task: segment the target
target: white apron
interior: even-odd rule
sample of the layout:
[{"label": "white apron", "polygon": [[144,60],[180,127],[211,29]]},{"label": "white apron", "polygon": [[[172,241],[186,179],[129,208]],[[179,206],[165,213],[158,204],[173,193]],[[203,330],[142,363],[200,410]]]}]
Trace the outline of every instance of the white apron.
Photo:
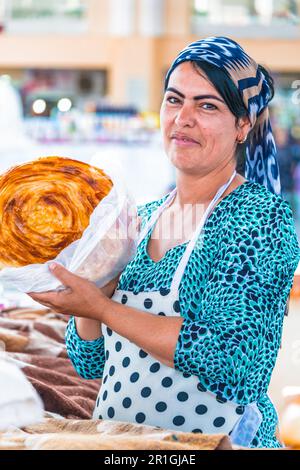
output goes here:
[{"label": "white apron", "polygon": [[[185,432],[197,432],[211,434],[221,433],[230,434],[233,442],[240,445],[249,446],[255,435],[262,420],[261,415],[255,403],[242,407],[231,401],[223,402],[217,399],[216,395],[204,389],[197,376],[182,373],[165,365],[128,340],[103,325],[103,330],[106,358],[102,383],[93,414],[94,419],[112,419],[118,421],[143,424]],[[179,287],[185,268],[207,218],[218,200],[228,188],[236,174],[235,171],[229,181],[221,187],[205,212],[187,247],[175,273],[170,289],[161,289],[157,291],[135,293],[128,291],[116,290],[112,298],[114,301],[154,314],[166,316],[180,316]],[[163,210],[170,204],[176,193],[176,187],[163,204],[153,214],[140,235],[139,243],[143,240],[158,219]]]}]

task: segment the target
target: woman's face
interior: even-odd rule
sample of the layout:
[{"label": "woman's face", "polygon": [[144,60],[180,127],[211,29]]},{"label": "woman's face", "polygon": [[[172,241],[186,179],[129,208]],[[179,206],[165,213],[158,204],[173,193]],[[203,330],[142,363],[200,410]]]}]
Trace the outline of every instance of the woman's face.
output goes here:
[{"label": "woman's face", "polygon": [[242,140],[245,134],[237,127],[236,118],[231,112],[218,92],[208,80],[203,72],[195,70],[190,62],[184,62],[175,68],[171,75],[161,108],[161,126],[165,150],[172,164],[179,170],[193,174],[205,174],[221,166],[230,160],[235,161],[236,140]]}]

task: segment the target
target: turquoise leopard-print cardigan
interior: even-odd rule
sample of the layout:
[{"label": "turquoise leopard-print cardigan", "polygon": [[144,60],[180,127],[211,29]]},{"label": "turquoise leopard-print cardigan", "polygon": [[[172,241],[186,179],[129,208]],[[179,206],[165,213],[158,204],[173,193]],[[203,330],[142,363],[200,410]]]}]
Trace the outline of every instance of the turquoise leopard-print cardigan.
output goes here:
[{"label": "turquoise leopard-print cardigan", "polygon": [[[267,394],[268,387],[280,345],[285,308],[293,280],[293,276],[300,258],[300,252],[290,206],[278,196],[274,195],[261,185],[247,181],[223,198],[206,221],[202,244],[198,243],[191,256],[182,279],[179,291],[181,314],[184,319],[177,343],[174,359],[174,367],[183,373],[197,375],[204,390],[210,390],[221,400],[235,400],[241,407],[255,400],[263,415],[263,421],[252,443],[252,447],[281,447],[275,436],[278,421],[276,411]],[[175,271],[186,247],[187,242],[171,248],[159,262],[152,261],[148,255],[146,248],[151,232],[139,246],[135,257],[127,266],[120,279],[118,288],[135,292],[169,289]],[[105,351],[103,337],[91,342],[79,339],[73,317],[69,322],[66,334],[67,350],[75,368],[82,377],[89,379],[102,377],[105,360]],[[154,211],[165,201],[166,197],[139,207],[143,227]]]}]

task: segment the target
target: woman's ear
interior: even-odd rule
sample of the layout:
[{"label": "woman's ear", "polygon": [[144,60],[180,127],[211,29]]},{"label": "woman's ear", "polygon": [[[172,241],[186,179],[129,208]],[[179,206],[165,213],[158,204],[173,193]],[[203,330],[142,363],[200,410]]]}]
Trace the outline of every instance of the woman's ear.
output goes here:
[{"label": "woman's ear", "polygon": [[239,141],[245,141],[250,131],[252,126],[251,125],[249,117],[246,115],[247,116],[243,116],[238,119],[237,127],[238,131],[237,140]]}]

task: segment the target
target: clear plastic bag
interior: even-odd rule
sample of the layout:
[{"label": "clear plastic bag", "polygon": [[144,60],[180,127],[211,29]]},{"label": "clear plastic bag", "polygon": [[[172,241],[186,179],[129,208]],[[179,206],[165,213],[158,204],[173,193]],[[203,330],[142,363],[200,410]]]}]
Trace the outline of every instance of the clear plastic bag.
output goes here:
[{"label": "clear plastic bag", "polygon": [[139,234],[137,208],[134,200],[128,191],[119,175],[113,173],[103,169],[109,175],[113,182],[113,187],[107,196],[101,200],[91,215],[89,225],[85,230],[81,238],[72,243],[60,252],[56,258],[43,264],[32,264],[18,268],[6,268],[0,271],[0,280],[11,288],[15,288],[23,293],[32,292],[42,292],[64,288],[60,283],[49,271],[49,264],[54,261],[62,265],[72,272],[95,283],[98,287],[102,287],[124,270],[125,266],[131,261],[136,252]]}]

